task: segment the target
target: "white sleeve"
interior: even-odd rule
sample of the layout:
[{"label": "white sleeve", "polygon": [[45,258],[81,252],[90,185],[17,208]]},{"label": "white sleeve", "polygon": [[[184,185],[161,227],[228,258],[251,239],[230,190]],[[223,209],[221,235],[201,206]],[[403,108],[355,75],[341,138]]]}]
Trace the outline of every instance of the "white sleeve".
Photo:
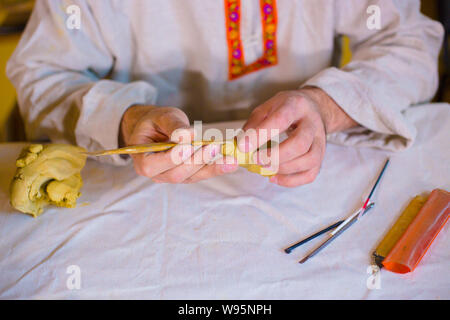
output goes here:
[{"label": "white sleeve", "polygon": [[[335,30],[337,35],[347,35],[350,39],[353,56],[351,62],[342,68],[328,68],[308,80],[304,85],[316,86],[322,89],[335,100],[338,105],[352,118],[361,125],[361,127],[329,135],[329,141],[346,145],[375,147],[393,151],[405,149],[413,143],[417,130],[404,118],[403,111],[413,105],[428,101],[433,97],[438,85],[438,56],[443,37],[443,29],[440,24],[427,18],[420,13],[420,0],[380,0],[376,1],[346,0],[335,0]],[[375,10],[379,8],[381,28],[371,30],[367,25],[367,21],[374,11],[367,12],[370,5],[376,5]]]},{"label": "white sleeve", "polygon": [[[7,66],[7,74],[17,90],[20,110],[25,126],[28,139],[33,140],[49,139],[54,142],[62,142],[76,144],[90,150],[117,148],[120,123],[123,114],[127,108],[134,104],[153,104],[156,99],[156,88],[145,82],[121,82],[105,80],[114,68],[114,58],[103,41],[99,28],[87,2],[83,0],[70,1],[79,6],[82,14],[81,29],[69,29],[66,25],[68,15],[61,1],[41,0],[36,2],[33,13],[17,48]],[[98,158],[101,161],[116,164],[123,164],[128,162],[119,156]]]}]

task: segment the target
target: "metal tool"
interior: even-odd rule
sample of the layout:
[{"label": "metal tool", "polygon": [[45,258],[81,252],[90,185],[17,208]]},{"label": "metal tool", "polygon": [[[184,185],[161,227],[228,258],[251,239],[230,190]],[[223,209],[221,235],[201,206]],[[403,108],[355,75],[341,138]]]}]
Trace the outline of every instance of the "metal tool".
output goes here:
[{"label": "metal tool", "polygon": [[[304,239],[292,245],[284,250],[287,254],[291,253],[293,250],[302,245],[309,242],[322,235],[340,226],[341,224],[345,222],[345,218],[323,229]],[[374,207],[375,203],[371,203],[366,209],[364,213],[364,214]]]},{"label": "metal tool", "polygon": [[[314,249],[307,255],[301,260],[298,262],[301,264],[305,263],[308,260],[317,254],[334,240],[346,230],[349,228],[358,220],[359,216],[359,212],[360,210],[357,211],[358,214],[354,215],[352,219],[346,224],[344,225],[345,220],[341,223],[342,228],[337,228],[335,233],[331,233],[327,239]],[[374,207],[375,203],[370,203],[364,211],[363,214],[364,214]]]},{"label": "metal tool", "polygon": [[333,230],[330,234],[328,238],[313,250],[309,254],[298,262],[302,264],[312,257],[318,253],[352,225],[363,215],[375,205],[371,200],[371,199],[390,161],[391,160],[387,159],[376,181],[364,203],[363,206],[354,213],[344,220],[342,220],[328,227],[305,239],[291,246],[284,251],[287,253],[289,253],[294,249],[303,244],[308,242],[317,237],[329,231]]}]

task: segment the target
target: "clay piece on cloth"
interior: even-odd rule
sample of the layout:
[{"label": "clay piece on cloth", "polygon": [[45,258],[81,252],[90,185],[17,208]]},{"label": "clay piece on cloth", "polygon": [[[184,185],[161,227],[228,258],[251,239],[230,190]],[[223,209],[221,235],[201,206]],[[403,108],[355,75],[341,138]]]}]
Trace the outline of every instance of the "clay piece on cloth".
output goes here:
[{"label": "clay piece on cloth", "polygon": [[80,173],[86,162],[86,156],[83,148],[70,145],[55,144],[49,145],[34,144],[24,148],[16,162],[17,169],[14,177],[10,185],[10,201],[12,206],[16,209],[24,213],[37,217],[42,214],[45,207],[49,205],[71,208],[75,208],[77,198],[81,195],[80,190],[82,186],[82,179]]}]

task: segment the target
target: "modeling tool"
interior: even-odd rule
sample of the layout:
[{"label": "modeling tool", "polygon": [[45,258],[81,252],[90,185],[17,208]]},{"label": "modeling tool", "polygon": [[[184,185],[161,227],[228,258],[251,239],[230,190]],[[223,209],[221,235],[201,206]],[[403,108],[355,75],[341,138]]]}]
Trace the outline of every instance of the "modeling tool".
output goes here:
[{"label": "modeling tool", "polygon": [[[130,146],[122,148],[110,150],[103,150],[91,152],[86,152],[86,155],[93,156],[106,156],[110,155],[131,154],[147,153],[152,152],[157,152],[166,151],[178,145],[177,143],[165,142],[158,142],[160,143],[141,144],[143,145]],[[194,141],[189,144],[185,145],[199,146],[203,146],[213,144],[217,144],[221,145],[227,142],[223,141]]]},{"label": "modeling tool", "polygon": [[[241,152],[237,147],[237,138],[230,140],[218,141],[214,140],[198,141],[192,141],[194,142],[183,144],[186,146],[191,146],[198,147],[215,144],[221,146],[221,152],[223,156],[231,156],[235,158],[240,166],[253,173],[256,173],[265,177],[270,177],[275,175],[277,173],[254,162],[252,154]],[[122,148],[110,150],[103,150],[91,152],[81,152],[84,154],[90,156],[100,156],[121,155],[128,154],[151,153],[167,151],[178,145],[183,145],[169,142],[161,142],[159,143],[153,143],[134,146],[130,146]],[[266,146],[269,147],[273,144],[273,141],[269,141]]]},{"label": "modeling tool", "polygon": [[[342,228],[339,228],[336,233],[331,233],[328,238],[314,249],[301,260],[299,262],[301,265],[311,258],[316,255],[333,241],[346,230],[352,226],[358,219],[358,215],[355,215],[349,222],[344,225],[344,223],[341,224]],[[371,209],[374,205],[375,204],[369,204],[362,214],[364,214]]]},{"label": "modeling tool", "polygon": [[342,222],[337,228],[332,231],[327,239],[317,247],[308,254],[301,260],[298,262],[302,264],[314,256],[318,253],[336,238],[346,230],[352,225],[366,212],[372,198],[376,189],[380,182],[390,161],[391,160],[387,159],[376,181],[364,203],[362,207],[355,212]]},{"label": "modeling tool", "polygon": [[[329,226],[298,242],[292,245],[284,250],[287,254],[291,253],[293,250],[302,245],[309,242],[325,233],[334,229],[341,225],[345,220],[341,220]],[[372,209],[375,204],[376,203],[371,203],[366,209],[364,213],[364,214],[370,210],[371,209]]]}]

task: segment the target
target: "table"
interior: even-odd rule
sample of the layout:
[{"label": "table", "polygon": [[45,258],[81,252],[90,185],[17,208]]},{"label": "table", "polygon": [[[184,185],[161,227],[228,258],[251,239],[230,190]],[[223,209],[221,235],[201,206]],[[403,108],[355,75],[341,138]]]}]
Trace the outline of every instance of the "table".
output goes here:
[{"label": "table", "polygon": [[[329,145],[321,173],[313,184],[292,189],[271,185],[266,179],[241,169],[237,173],[190,185],[159,185],[135,174],[132,166],[112,167],[89,160],[82,174],[85,183],[77,209],[48,208],[45,214],[37,219],[15,212],[8,202],[8,184],[14,173],[14,162],[23,144],[0,144],[0,299],[133,299],[137,298],[154,299],[450,299],[450,239],[447,225],[441,232],[414,273],[401,275],[382,270],[379,274],[379,290],[367,285],[371,263],[371,253],[412,197],[436,188],[450,189],[450,109],[448,104],[430,104],[411,108],[406,115],[417,127],[419,132],[415,146],[405,151],[393,154],[380,150]],[[296,262],[318,242],[313,242],[287,255],[282,251],[286,246],[347,215],[361,205],[388,155],[392,161],[376,194],[377,205],[372,211],[318,255],[302,266]],[[71,282],[75,275],[80,282]]]}]

